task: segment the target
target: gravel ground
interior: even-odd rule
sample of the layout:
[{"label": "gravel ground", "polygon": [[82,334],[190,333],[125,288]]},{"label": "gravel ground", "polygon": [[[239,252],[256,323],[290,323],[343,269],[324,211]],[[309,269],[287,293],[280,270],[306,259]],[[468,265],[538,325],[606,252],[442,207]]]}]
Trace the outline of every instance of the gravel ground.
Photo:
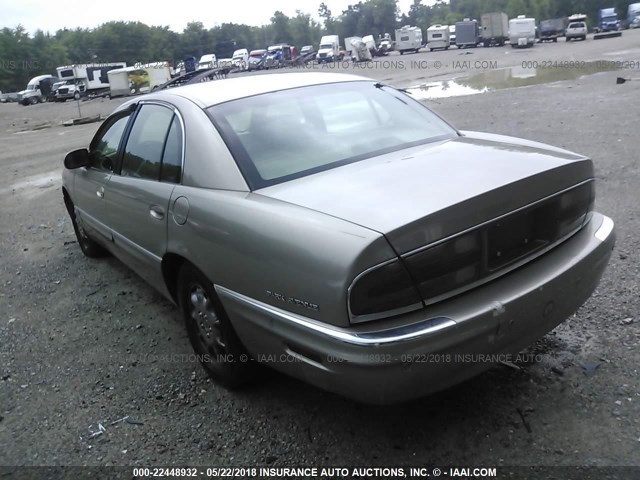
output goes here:
[{"label": "gravel ground", "polygon": [[[598,179],[598,210],[616,220],[618,244],[598,291],[576,314],[530,349],[539,361],[514,368],[499,367],[445,392],[396,407],[365,407],[268,370],[254,388],[232,393],[211,382],[195,361],[177,310],[116,259],[90,260],[82,256],[63,206],[60,190],[61,159],[66,151],[86,145],[99,124],[64,128],[58,123],[78,115],[75,103],[21,107],[14,104],[0,104],[0,192],[2,220],[0,231],[0,465],[331,465],[477,465],[640,466],[640,298],[638,285],[640,258],[638,199],[640,138],[638,124],[640,80],[616,86],[617,72],[605,72],[580,79],[438,100],[427,104],[461,129],[474,129],[524,137],[571,149],[593,157]],[[640,31],[619,39],[541,46],[522,52],[509,49],[478,49],[473,55],[509,57],[512,67],[525,59],[545,59],[550,52],[559,58],[640,60]],[[370,75],[404,87],[431,77],[449,78],[459,73],[445,68],[441,72],[375,71]],[[107,114],[123,99],[82,102],[82,115]],[[455,59],[460,52],[452,50],[439,57]],[[623,72],[626,77],[640,77],[638,70]],[[436,53],[415,55],[434,60]],[[101,424],[106,431],[92,438]]]}]

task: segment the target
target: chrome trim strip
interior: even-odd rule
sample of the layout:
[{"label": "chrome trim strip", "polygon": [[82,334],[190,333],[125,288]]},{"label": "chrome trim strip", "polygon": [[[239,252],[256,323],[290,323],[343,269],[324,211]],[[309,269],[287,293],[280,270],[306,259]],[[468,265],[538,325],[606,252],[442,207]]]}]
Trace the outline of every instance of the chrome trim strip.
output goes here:
[{"label": "chrome trim strip", "polygon": [[314,320],[275,307],[228,289],[219,285],[214,285],[216,292],[222,296],[235,300],[259,314],[282,322],[286,324],[302,328],[313,334],[320,335],[330,340],[359,347],[368,347],[385,346],[415,340],[432,335],[443,330],[456,326],[456,322],[448,317],[436,317],[427,319],[414,324],[382,330],[367,332],[355,332],[349,329],[330,326]]},{"label": "chrome trim strip", "polygon": [[603,216],[603,220],[601,225],[598,229],[594,234],[595,238],[603,242],[607,239],[613,230],[614,226],[614,223],[612,219],[606,216]]},{"label": "chrome trim strip", "polygon": [[116,231],[112,230],[114,244],[118,245],[120,242],[131,249],[139,253],[144,257],[156,263],[161,264],[162,258],[147,250]]}]

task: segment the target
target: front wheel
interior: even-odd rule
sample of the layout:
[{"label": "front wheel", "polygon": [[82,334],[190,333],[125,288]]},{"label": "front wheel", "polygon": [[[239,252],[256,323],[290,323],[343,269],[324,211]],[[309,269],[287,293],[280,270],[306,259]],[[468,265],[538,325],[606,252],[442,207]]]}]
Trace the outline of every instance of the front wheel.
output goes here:
[{"label": "front wheel", "polygon": [[190,264],[186,263],[181,268],[178,279],[178,302],[184,317],[188,334],[190,341],[204,368],[216,381],[229,388],[236,388],[246,384],[251,379],[254,366],[235,332],[213,287],[213,283],[201,272]]},{"label": "front wheel", "polygon": [[98,258],[106,256],[109,253],[100,245],[88,236],[81,224],[77,223],[74,206],[69,197],[65,196],[64,201],[71,220],[78,243],[84,255],[89,258]]},{"label": "front wheel", "polygon": [[77,90],[74,94],[74,98],[75,100],[79,100],[80,98],[80,94]]}]

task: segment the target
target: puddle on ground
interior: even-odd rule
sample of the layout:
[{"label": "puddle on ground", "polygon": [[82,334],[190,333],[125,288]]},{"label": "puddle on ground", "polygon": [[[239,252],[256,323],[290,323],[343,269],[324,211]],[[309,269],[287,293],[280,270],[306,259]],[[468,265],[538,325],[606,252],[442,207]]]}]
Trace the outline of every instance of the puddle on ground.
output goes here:
[{"label": "puddle on ground", "polygon": [[617,66],[609,62],[599,62],[574,62],[578,65],[566,66],[559,65],[551,67],[526,68],[519,66],[488,71],[463,78],[451,80],[431,82],[408,88],[407,91],[418,100],[423,100],[458,96],[478,94],[500,89],[512,88],[570,80],[575,80],[581,77],[602,72],[618,70]]}]

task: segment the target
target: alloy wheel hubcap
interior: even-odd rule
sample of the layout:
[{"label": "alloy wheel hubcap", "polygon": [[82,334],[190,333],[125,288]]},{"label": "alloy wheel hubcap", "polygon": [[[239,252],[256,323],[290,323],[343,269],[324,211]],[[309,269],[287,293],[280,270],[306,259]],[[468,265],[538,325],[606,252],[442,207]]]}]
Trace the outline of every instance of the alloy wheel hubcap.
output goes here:
[{"label": "alloy wheel hubcap", "polygon": [[199,342],[205,351],[214,355],[226,353],[226,344],[222,333],[220,320],[215,310],[213,303],[205,291],[200,285],[195,285],[190,291],[189,299],[190,317],[196,328],[196,332]]}]

